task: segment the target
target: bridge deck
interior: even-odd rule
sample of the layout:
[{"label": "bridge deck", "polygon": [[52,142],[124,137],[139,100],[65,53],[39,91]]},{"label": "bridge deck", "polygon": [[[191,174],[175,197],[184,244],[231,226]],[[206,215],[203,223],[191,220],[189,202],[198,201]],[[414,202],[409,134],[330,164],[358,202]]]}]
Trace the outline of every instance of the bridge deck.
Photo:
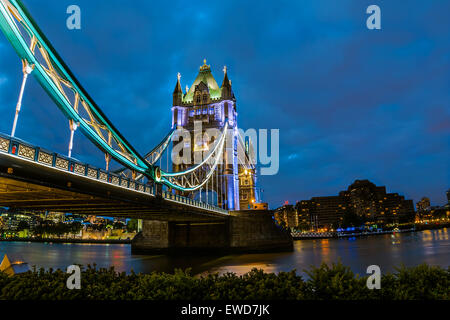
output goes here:
[{"label": "bridge deck", "polygon": [[160,195],[156,195],[154,188],[116,175],[63,156],[58,154],[49,152],[17,139],[13,139],[8,136],[0,135],[0,206],[15,208],[35,210],[47,210],[59,212],[67,212],[83,214],[132,217],[145,219],[171,221],[183,221],[208,220],[228,217],[228,212],[220,208],[162,191]]}]

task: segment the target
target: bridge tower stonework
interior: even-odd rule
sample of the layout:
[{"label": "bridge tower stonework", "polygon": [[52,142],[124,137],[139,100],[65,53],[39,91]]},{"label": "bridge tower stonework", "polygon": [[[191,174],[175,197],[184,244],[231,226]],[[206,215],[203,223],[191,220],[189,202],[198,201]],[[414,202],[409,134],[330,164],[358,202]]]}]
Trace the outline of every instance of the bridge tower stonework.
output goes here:
[{"label": "bridge tower stonework", "polygon": [[[189,150],[192,163],[184,164],[173,164],[173,171],[177,172],[185,170],[200,160],[202,155],[206,155],[217,137],[208,136],[207,129],[219,129],[215,132],[221,132],[226,122],[228,122],[228,133],[222,161],[207,186],[200,191],[191,195],[193,196],[206,193],[209,201],[227,210],[249,209],[251,202],[257,202],[255,186],[255,170],[246,170],[238,160],[238,152],[242,152],[242,157],[249,157],[246,146],[239,138],[237,118],[236,99],[225,66],[222,84],[220,88],[211,72],[211,68],[204,59],[204,64],[200,66],[198,74],[190,88],[186,86],[184,92],[180,81],[181,77],[179,73],[173,94],[172,119],[172,127],[186,129],[190,134],[190,142]],[[184,139],[178,139],[174,144],[180,143]],[[182,153],[171,157],[181,157]],[[241,178],[245,171],[246,179]]]}]

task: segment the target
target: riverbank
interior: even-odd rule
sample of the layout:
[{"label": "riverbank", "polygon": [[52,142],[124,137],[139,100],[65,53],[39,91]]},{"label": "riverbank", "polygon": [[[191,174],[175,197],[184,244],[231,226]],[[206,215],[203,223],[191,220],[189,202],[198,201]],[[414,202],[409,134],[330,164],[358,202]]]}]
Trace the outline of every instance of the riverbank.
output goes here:
[{"label": "riverbank", "polygon": [[49,238],[42,239],[40,238],[28,238],[12,237],[5,239],[0,239],[0,242],[26,242],[49,243],[75,243],[98,244],[131,244],[132,240],[128,239],[71,239]]},{"label": "riverbank", "polygon": [[334,239],[355,237],[372,236],[390,234],[416,232],[427,230],[433,230],[446,228],[450,228],[450,223],[435,223],[431,224],[414,224],[412,228],[407,228],[388,230],[382,230],[370,232],[365,231],[359,232],[295,232],[290,232],[294,240],[300,240],[323,239]]},{"label": "riverbank", "polygon": [[313,233],[315,232],[309,233],[292,233],[293,240],[321,239],[325,239],[332,238],[336,239],[343,238],[348,238],[381,235],[388,234],[405,233],[417,231],[413,228],[409,229],[380,231],[370,232],[351,232],[345,233],[333,232]]},{"label": "riverbank", "polygon": [[428,230],[432,230],[444,228],[450,228],[450,222],[447,222],[443,223],[437,223],[419,224],[415,224],[416,231]]}]

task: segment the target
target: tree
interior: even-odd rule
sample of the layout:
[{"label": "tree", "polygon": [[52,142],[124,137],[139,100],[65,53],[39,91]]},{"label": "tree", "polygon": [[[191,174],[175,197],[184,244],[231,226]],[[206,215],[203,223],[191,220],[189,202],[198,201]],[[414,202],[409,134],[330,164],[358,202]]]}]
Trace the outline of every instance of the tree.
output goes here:
[{"label": "tree", "polygon": [[82,225],[80,222],[75,222],[70,224],[70,233],[74,234],[79,233],[83,226]]},{"label": "tree", "polygon": [[138,220],[136,219],[130,219],[127,224],[126,227],[128,232],[136,232],[138,228]]},{"label": "tree", "polygon": [[301,231],[309,231],[311,228],[310,224],[309,224],[305,222],[301,222],[296,229],[300,230]]},{"label": "tree", "polygon": [[123,229],[124,225],[122,222],[118,221],[117,221],[113,223],[113,229],[117,230],[118,229]]},{"label": "tree", "polygon": [[347,227],[357,227],[363,224],[364,223],[364,219],[355,213],[351,211],[346,211],[343,216],[342,227],[346,228]]},{"label": "tree", "polygon": [[21,220],[23,221],[20,221],[17,227],[17,231],[22,231],[30,228],[29,224],[25,221]]}]

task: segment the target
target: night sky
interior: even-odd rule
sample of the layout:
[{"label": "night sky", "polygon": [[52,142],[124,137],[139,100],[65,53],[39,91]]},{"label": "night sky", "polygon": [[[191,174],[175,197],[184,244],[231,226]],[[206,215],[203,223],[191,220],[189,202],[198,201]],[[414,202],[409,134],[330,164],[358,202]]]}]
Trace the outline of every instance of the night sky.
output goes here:
[{"label": "night sky", "polygon": [[[264,198],[273,209],[287,200],[291,203],[316,196],[336,195],[357,179],[368,179],[378,185],[386,185],[388,192],[397,192],[416,202],[423,196],[429,196],[434,206],[446,203],[445,191],[450,188],[450,34],[450,1],[337,1],[333,0],[299,1],[123,1],[65,1],[24,0],[25,4],[41,28],[85,88],[119,130],[139,152],[145,153],[158,143],[170,128],[172,98],[177,72],[181,73],[182,88],[192,83],[205,57],[218,83],[223,81],[223,65],[227,66],[237,100],[240,128],[280,128],[280,169],[278,175],[260,177],[259,181],[264,191]],[[30,78],[26,90],[16,136],[35,144],[66,154],[69,137],[68,122],[34,79]],[[0,33],[0,131],[9,134],[21,81],[21,62],[4,36]],[[83,161],[104,167],[104,156],[78,131],[75,137],[74,156]],[[366,7],[372,4],[381,6],[382,30],[366,29]],[[82,16],[82,30],[68,30],[66,8],[72,4],[80,5]]]}]

